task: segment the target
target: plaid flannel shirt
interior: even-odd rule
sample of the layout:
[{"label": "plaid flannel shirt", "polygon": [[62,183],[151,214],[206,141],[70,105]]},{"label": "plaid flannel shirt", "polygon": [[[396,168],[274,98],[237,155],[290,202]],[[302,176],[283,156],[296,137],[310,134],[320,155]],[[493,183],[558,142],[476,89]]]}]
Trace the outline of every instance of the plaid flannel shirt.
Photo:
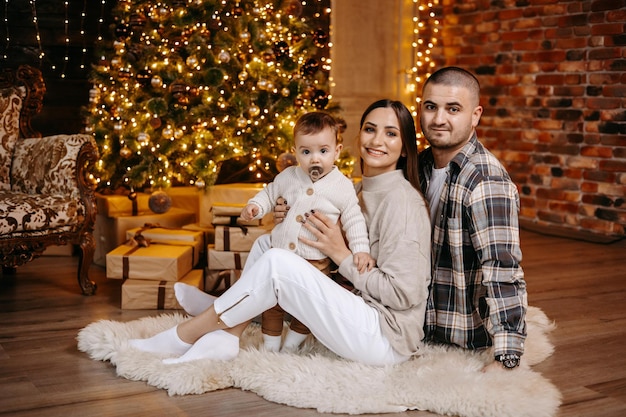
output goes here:
[{"label": "plaid flannel shirt", "polygon": [[[525,316],[527,308],[527,297],[523,271],[519,264],[522,256],[520,247],[518,221],[519,195],[516,187],[497,158],[481,145],[475,134],[450,163],[450,169],[443,189],[433,230],[432,260],[433,270],[425,323],[426,340],[456,345],[471,349],[481,349],[494,345],[494,355],[510,353],[522,354],[526,335]],[[421,154],[422,190],[426,190],[434,162],[431,150],[427,149]]]}]

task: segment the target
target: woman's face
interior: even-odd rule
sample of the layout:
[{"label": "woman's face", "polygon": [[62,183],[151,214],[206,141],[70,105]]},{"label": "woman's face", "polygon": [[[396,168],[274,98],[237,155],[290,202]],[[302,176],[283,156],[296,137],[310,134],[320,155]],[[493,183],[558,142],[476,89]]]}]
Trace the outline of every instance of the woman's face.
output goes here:
[{"label": "woman's face", "polygon": [[399,122],[397,117],[393,109],[381,107],[373,110],[367,115],[361,128],[358,138],[358,143],[361,156],[363,163],[363,175],[370,177],[374,176],[395,170],[398,161],[401,155],[403,146]]}]

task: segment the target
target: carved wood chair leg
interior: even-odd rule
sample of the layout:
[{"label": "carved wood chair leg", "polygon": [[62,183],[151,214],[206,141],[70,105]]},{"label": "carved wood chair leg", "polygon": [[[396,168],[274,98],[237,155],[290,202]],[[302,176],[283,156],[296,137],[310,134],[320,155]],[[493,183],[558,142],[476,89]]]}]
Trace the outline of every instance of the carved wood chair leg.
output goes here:
[{"label": "carved wood chair leg", "polygon": [[97,288],[97,284],[89,279],[89,269],[93,261],[95,250],[95,241],[92,234],[84,234],[81,240],[80,247],[80,253],[78,267],[78,281],[82,291],[83,295],[94,295]]}]

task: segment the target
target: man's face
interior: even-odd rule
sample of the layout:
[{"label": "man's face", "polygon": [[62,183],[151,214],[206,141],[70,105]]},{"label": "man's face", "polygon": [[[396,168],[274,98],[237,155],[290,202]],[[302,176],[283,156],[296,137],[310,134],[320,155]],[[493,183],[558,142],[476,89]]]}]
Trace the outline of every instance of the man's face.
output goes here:
[{"label": "man's face", "polygon": [[330,172],[342,148],[342,144],[337,144],[335,136],[331,129],[325,129],[321,131],[313,134],[296,135],[295,140],[295,154],[299,166],[311,179],[314,182],[321,178],[329,172]]},{"label": "man's face", "polygon": [[469,140],[480,119],[482,108],[478,104],[478,98],[472,96],[470,90],[464,87],[440,84],[427,84],[423,91],[420,118],[421,129],[433,150],[444,150],[449,151],[460,150]]}]

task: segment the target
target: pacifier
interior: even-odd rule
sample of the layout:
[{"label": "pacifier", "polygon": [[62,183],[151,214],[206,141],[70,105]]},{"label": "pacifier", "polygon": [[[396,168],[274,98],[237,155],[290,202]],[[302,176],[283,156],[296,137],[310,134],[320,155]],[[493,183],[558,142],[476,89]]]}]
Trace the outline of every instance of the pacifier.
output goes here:
[{"label": "pacifier", "polygon": [[312,181],[314,182],[318,180],[322,176],[323,172],[323,168],[319,166],[313,166],[309,168],[309,175]]}]

